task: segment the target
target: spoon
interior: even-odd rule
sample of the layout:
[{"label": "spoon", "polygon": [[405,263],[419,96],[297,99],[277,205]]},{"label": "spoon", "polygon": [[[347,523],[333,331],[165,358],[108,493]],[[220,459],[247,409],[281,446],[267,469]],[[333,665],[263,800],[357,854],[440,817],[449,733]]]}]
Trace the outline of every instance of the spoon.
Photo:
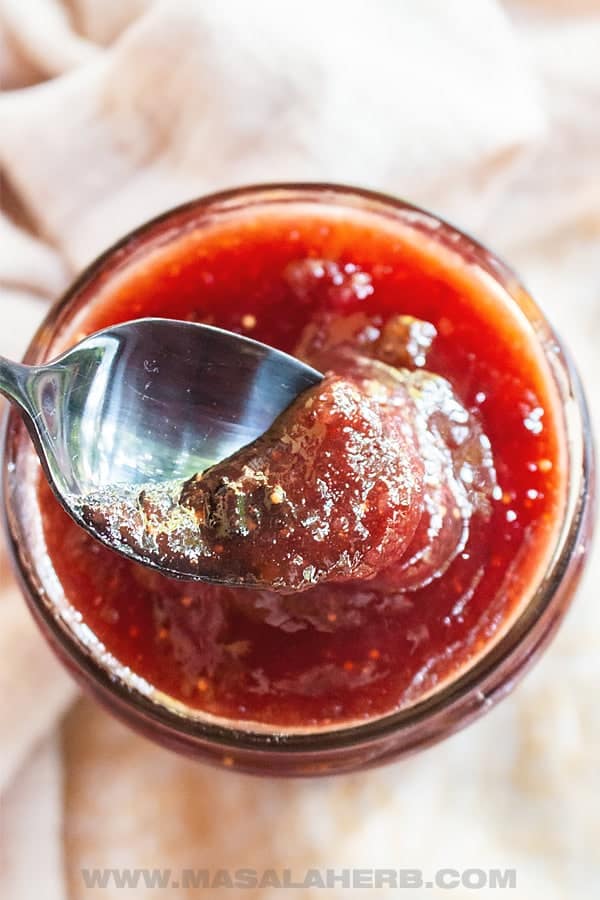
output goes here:
[{"label": "spoon", "polygon": [[157,565],[118,543],[83,519],[78,500],[107,486],[125,495],[137,486],[184,480],[212,466],[259,437],[302,392],[319,383],[323,375],[289,355],[248,338],[212,326],[157,318],[144,318],[102,330],[90,336],[54,360],[39,366],[27,366],[0,358],[0,392],[20,408],[50,484],[60,503],[76,522],[110,548],[155,569]]}]

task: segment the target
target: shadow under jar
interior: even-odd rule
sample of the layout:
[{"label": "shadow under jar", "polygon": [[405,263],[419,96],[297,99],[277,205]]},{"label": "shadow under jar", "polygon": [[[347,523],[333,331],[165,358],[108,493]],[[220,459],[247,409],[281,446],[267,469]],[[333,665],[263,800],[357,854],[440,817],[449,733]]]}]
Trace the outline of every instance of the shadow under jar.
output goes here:
[{"label": "shadow under jar", "polygon": [[[435,521],[449,512],[440,502],[421,530],[420,566],[407,567],[406,556],[372,579],[319,584],[293,595],[172,580],[118,556],[88,536],[66,516],[49,489],[19,414],[11,410],[6,431],[3,482],[7,529],[25,597],[45,637],[82,686],[133,728],[173,750],[250,773],[313,776],[372,766],[427,746],[468,723],[503,697],[556,630],[574,593],[591,534],[593,462],[588,416],[579,380],[556,335],[512,272],[487,249],[429,213],[384,195],[332,185],[277,185],[245,188],[207,197],[169,212],[131,233],[92,264],[53,307],[28,348],[26,363],[41,363],[96,329],[138,317],[162,316],[212,324],[243,333],[292,353],[345,342],[415,377],[442,376],[458,406],[449,443],[456,454],[472,421],[488,465],[476,518],[461,520],[462,532],[447,559],[425,565],[437,553]],[[468,494],[474,475],[465,450],[462,467],[454,474]]]}]

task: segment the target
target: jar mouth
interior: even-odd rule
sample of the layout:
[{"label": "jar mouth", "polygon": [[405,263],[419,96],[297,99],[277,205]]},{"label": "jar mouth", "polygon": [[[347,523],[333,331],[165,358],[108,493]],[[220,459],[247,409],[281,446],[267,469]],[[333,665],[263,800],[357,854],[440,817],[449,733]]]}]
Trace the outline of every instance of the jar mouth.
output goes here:
[{"label": "jar mouth", "polygon": [[[444,724],[444,733],[460,726],[467,717],[492,704],[498,695],[508,692],[516,676],[555,629],[566,609],[554,609],[554,600],[569,565],[580,550],[590,510],[593,487],[593,451],[589,416],[581,382],[569,355],[509,267],[477,241],[423,209],[384,194],[342,185],[306,183],[257,185],[212,194],[167,211],[126,235],[94,261],[55,303],[34,336],[23,361],[38,363],[86,303],[86,292],[153,242],[154,247],[218,215],[268,204],[320,203],[362,208],[393,219],[399,216],[417,230],[436,231],[436,239],[484,268],[491,278],[502,281],[509,295],[529,319],[542,323],[552,339],[552,354],[540,339],[539,343],[551,369],[562,402],[569,460],[565,515],[543,576],[503,635],[486,647],[478,660],[450,678],[447,683],[405,708],[355,723],[291,730],[249,722],[241,726],[173,702],[147,696],[114,677],[87,651],[52,608],[37,577],[35,562],[28,558],[21,541],[22,527],[12,501],[12,478],[18,446],[16,413],[8,413],[3,471],[4,511],[16,568],[36,619],[76,672],[94,685],[99,695],[112,698],[120,707],[133,707],[161,728],[231,749],[265,750],[290,753],[317,749],[325,751],[374,742],[427,723],[431,726],[432,740],[440,729],[439,718],[454,710],[456,718],[453,729]],[[526,654],[515,661],[514,657],[527,638],[531,641]]]}]

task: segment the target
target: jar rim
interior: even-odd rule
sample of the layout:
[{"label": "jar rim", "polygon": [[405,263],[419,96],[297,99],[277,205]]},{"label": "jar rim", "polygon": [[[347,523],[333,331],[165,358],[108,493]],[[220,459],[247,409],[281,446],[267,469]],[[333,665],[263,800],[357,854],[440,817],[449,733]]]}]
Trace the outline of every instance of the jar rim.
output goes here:
[{"label": "jar rim", "polygon": [[[371,211],[412,218],[414,223],[433,224],[455,238],[487,264],[489,274],[524,293],[532,307],[524,311],[530,322],[532,309],[547,329],[559,350],[565,377],[563,385],[557,382],[555,369],[550,367],[563,403],[569,402],[577,415],[565,418],[569,454],[567,488],[569,496],[564,519],[546,570],[529,599],[505,633],[479,659],[433,693],[407,707],[354,725],[310,731],[279,731],[276,726],[263,730],[231,726],[181,714],[118,681],[88,652],[42,598],[33,565],[26,560],[20,538],[19,518],[11,503],[11,466],[16,450],[16,412],[10,409],[6,419],[2,481],[3,507],[12,555],[21,584],[36,619],[73,666],[88,678],[101,695],[115,699],[122,707],[135,708],[144,718],[167,730],[229,749],[293,753],[312,751],[334,751],[406,733],[409,751],[411,736],[416,745],[428,744],[460,727],[491,703],[491,698],[508,692],[521,669],[552,635],[567,608],[553,609],[553,601],[569,565],[581,544],[589,518],[593,488],[593,446],[589,414],[580,378],[570,356],[535,303],[529,297],[514,272],[498,256],[462,230],[426,210],[386,194],[345,185],[316,182],[260,184],[220,191],[179,205],[136,227],[91,262],[52,306],[30,342],[24,362],[35,363],[56,338],[79,298],[117,260],[130,260],[130,254],[146,246],[167,227],[171,235],[181,234],[181,223],[199,225],[197,215],[217,215],[256,204],[292,202],[355,203]],[[530,635],[532,643],[525,655],[516,653]],[[427,722],[429,734],[416,733]],[[546,359],[550,354],[539,341]],[[520,303],[506,287],[514,303]]]}]

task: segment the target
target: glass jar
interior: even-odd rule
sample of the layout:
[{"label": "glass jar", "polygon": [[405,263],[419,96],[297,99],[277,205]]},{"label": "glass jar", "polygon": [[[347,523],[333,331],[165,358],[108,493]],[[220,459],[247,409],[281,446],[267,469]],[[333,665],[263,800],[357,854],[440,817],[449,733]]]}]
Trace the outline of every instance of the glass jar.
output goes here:
[{"label": "glass jar", "polygon": [[3,467],[4,508],[10,545],[24,595],[44,636],[83,688],[134,729],[176,751],[244,771],[263,774],[312,776],[363,768],[394,759],[434,743],[470,722],[508,693],[527,666],[547,644],[567,611],[580,575],[592,529],[593,483],[593,449],[588,415],[580,381],[566,351],[515,275],[491,252],[450,225],[416,207],[380,194],[332,185],[277,185],[239,189],[197,200],[169,212],[135,230],[92,263],[50,311],[30,344],[24,361],[33,365],[55,356],[62,337],[113,278],[185,232],[206,228],[221,218],[260,209],[265,204],[334,205],[349,212],[364,211],[402,224],[457,254],[491,281],[528,320],[531,340],[537,342],[547,360],[562,406],[568,461],[567,498],[564,517],[546,567],[521,604],[520,611],[505,633],[471,666],[425,698],[402,710],[345,727],[285,731],[267,728],[253,729],[187,715],[184,710],[165,706],[109,671],[82,638],[76,611],[68,605],[58,606],[48,592],[48,572],[42,572],[31,525],[37,511],[27,487],[31,477],[32,452],[28,435],[15,409],[8,416]]}]

